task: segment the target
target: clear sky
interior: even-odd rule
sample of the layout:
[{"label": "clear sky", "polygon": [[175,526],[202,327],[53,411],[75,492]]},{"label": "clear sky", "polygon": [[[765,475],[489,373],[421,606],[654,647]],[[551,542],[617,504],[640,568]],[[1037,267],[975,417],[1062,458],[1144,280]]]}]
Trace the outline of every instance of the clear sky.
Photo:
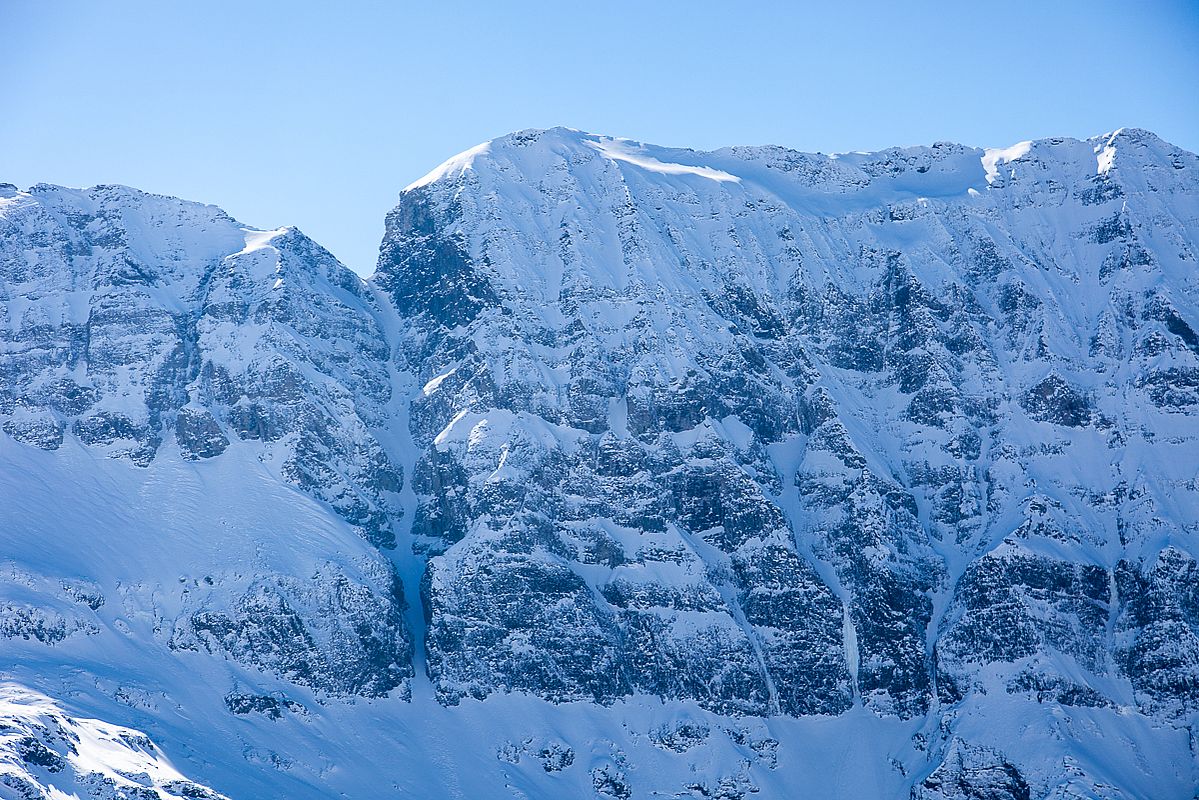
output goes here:
[{"label": "clear sky", "polygon": [[220,205],[245,223],[265,228],[295,224],[364,275],[372,271],[386,213],[404,186],[462,149],[513,130],[561,125],[660,144],[708,149],[725,145],[774,143],[809,151],[867,150],[945,140],[992,147],[1050,135],[1090,136],[1123,126],[1142,126],[1187,149],[1199,151],[1199,0],[1010,0],[1006,2],[704,2],[567,2],[396,2],[227,0],[0,0],[0,111],[0,180],[24,187],[41,181],[76,186],[115,182]]}]

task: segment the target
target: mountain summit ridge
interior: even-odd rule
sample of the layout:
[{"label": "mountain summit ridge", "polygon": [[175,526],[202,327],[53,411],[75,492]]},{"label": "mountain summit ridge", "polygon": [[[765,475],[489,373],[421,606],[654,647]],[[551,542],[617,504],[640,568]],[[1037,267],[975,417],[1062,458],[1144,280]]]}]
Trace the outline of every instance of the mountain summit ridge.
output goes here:
[{"label": "mountain summit ridge", "polygon": [[[878,177],[873,172],[879,162],[900,160],[907,161],[930,155],[942,158],[977,155],[979,173],[969,175],[972,185],[988,185],[988,164],[1026,157],[1031,150],[1041,154],[1057,149],[1075,150],[1087,145],[1094,154],[1096,174],[1105,168],[1117,143],[1130,145],[1136,150],[1148,149],[1157,153],[1194,155],[1169,143],[1147,129],[1126,127],[1084,139],[1058,136],[1026,141],[1004,148],[971,146],[942,140],[930,145],[894,146],[875,151],[855,151],[829,154],[803,151],[777,145],[732,145],[708,151],[664,146],[559,126],[554,128],[521,130],[483,142],[452,157],[406,187],[406,191],[458,174],[478,160],[496,159],[530,147],[537,151],[589,148],[603,154],[606,146],[612,147],[609,157],[637,166],[636,154],[658,162],[657,169],[664,165],[702,169],[708,164],[737,180],[750,179],[737,175],[736,164],[750,166],[757,161],[767,161],[769,167],[782,162],[823,162],[828,166],[862,169],[867,177]],[[646,163],[639,166],[654,172],[655,165]],[[677,171],[673,174],[703,174]]]}]

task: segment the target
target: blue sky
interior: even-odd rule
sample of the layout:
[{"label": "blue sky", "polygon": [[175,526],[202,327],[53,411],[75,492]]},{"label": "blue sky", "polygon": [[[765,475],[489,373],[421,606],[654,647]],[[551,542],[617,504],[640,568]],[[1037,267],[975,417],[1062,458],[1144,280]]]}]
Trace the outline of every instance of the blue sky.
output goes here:
[{"label": "blue sky", "polygon": [[220,205],[245,223],[263,227],[296,224],[361,273],[372,271],[384,217],[401,188],[456,152],[511,130],[562,125],[661,144],[709,149],[725,145],[774,143],[809,151],[865,150],[946,140],[991,147],[1048,135],[1090,136],[1129,124],[1149,128],[1184,148],[1199,150],[1199,3],[1195,0],[982,2],[743,2],[468,3],[207,1],[0,0],[0,27],[6,50],[0,81],[0,180],[25,186],[42,181],[77,186],[116,182]]}]

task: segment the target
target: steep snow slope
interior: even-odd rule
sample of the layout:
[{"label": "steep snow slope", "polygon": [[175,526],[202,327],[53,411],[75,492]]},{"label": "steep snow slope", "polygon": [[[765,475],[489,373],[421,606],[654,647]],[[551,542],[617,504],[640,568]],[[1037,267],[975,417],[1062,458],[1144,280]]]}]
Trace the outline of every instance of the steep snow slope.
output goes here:
[{"label": "steep snow slope", "polygon": [[[405,190],[389,218],[377,276],[364,284],[296,230],[249,230],[215,209],[119,188],[5,190],[0,198],[0,413],[7,436],[0,437],[0,673],[59,704],[67,718],[97,719],[148,733],[183,774],[230,797],[427,796],[470,797],[1188,797],[1199,782],[1192,735],[1199,696],[1198,544],[1199,272],[1199,160],[1139,130],[988,151],[951,145],[829,157],[766,147],[695,153],[558,129],[515,133],[457,156]],[[50,781],[9,748],[25,780]],[[51,784],[86,797],[90,783]]]},{"label": "steep snow slope", "polygon": [[143,733],[93,720],[69,718],[51,699],[11,685],[2,685],[0,692],[0,785],[22,797],[40,797],[43,787],[53,787],[64,796],[171,798],[207,798],[222,800],[222,796],[188,780],[174,768]]}]

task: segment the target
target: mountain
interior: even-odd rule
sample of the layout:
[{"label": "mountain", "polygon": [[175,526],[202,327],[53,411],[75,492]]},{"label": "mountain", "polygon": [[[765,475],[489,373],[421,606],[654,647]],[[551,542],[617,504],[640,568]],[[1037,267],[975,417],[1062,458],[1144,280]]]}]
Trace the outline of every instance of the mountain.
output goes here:
[{"label": "mountain", "polygon": [[[1199,158],[1134,128],[1088,140],[1048,139],[990,151],[951,144],[829,156],[761,146],[696,153],[555,128],[511,134],[458,155],[406,189],[388,217],[376,275],[363,282],[299,231],[249,229],[216,209],[118,187],[0,192],[0,459],[0,669],[12,699],[0,748],[0,797],[192,797],[617,797],[1191,798],[1199,784],[1199,333]],[[61,733],[131,728],[138,756],[70,758]]]}]

